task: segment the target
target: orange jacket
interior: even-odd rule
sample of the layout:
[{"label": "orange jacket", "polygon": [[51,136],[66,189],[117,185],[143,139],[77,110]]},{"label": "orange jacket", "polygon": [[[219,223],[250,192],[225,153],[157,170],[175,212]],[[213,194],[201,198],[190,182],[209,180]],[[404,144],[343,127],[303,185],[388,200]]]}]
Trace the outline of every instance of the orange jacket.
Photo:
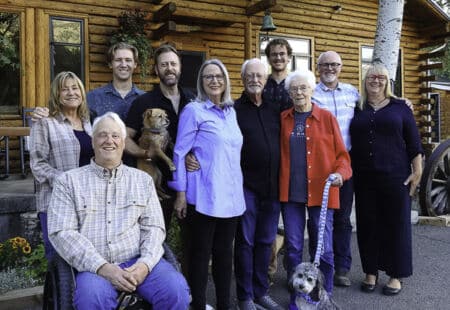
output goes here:
[{"label": "orange jacket", "polygon": [[[306,120],[306,126],[305,130],[306,140],[308,196],[307,206],[321,206],[323,189],[328,176],[332,173],[340,173],[344,180],[348,180],[352,174],[349,155],[346,149],[341,136],[337,121],[331,113],[313,104],[311,115]],[[280,202],[287,202],[289,194],[290,170],[290,136],[294,126],[294,107],[285,111],[281,115],[281,137],[280,141],[281,151],[280,176]],[[330,187],[328,208],[339,209],[339,187]]]}]

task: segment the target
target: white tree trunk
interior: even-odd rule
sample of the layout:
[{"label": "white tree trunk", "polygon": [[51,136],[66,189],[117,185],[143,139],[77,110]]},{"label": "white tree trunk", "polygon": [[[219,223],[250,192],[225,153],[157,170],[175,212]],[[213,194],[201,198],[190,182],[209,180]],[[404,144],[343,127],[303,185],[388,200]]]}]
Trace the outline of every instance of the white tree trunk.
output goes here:
[{"label": "white tree trunk", "polygon": [[395,82],[396,74],[396,70],[398,62],[398,56],[400,43],[402,23],[404,4],[404,0],[379,0],[379,7],[377,25],[374,44],[373,61],[375,63],[383,63],[389,71],[390,78]]}]

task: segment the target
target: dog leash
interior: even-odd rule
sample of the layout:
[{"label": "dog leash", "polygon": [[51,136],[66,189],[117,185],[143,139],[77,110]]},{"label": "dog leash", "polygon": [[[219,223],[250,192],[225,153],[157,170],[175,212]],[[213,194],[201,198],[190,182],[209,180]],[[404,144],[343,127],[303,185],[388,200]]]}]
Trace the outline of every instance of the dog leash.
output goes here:
[{"label": "dog leash", "polygon": [[329,194],[329,191],[331,184],[337,177],[335,174],[331,174],[328,178],[324,187],[323,195],[320,214],[319,221],[319,227],[318,236],[317,247],[313,264],[318,268],[320,264],[320,257],[323,251],[324,244],[323,239],[326,221],[327,210]]}]

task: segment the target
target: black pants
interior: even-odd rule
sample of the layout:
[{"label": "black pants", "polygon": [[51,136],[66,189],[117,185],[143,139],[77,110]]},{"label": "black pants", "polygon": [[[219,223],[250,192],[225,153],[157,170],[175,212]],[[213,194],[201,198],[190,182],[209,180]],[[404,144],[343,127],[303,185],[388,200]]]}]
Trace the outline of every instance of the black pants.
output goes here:
[{"label": "black pants", "polygon": [[355,175],[354,179],[358,244],[363,271],[367,274],[375,274],[380,270],[385,271],[390,277],[403,278],[412,275],[411,205],[409,194],[409,186],[402,185],[406,177],[399,177],[395,178],[383,175]]},{"label": "black pants", "polygon": [[232,249],[237,223],[238,217],[226,218],[220,218],[212,217],[196,212],[194,206],[188,206],[188,220],[191,230],[192,243],[191,244],[189,263],[190,264],[188,282],[191,289],[192,297],[192,306],[194,310],[204,310],[206,305],[206,292],[208,276],[208,270],[209,260],[212,254],[212,274],[216,290],[216,309],[221,310],[230,308],[230,288],[232,272]]}]

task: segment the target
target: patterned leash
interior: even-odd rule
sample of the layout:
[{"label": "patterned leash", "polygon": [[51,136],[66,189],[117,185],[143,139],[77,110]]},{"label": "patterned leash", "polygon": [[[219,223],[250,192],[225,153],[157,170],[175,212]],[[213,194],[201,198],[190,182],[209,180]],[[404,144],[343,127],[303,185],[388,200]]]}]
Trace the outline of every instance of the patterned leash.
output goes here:
[{"label": "patterned leash", "polygon": [[323,239],[326,221],[327,210],[329,194],[329,190],[332,182],[338,177],[331,173],[327,180],[324,188],[321,208],[319,222],[319,227],[318,236],[317,247],[313,264],[318,268],[320,264],[320,257],[323,251],[324,244]]}]

